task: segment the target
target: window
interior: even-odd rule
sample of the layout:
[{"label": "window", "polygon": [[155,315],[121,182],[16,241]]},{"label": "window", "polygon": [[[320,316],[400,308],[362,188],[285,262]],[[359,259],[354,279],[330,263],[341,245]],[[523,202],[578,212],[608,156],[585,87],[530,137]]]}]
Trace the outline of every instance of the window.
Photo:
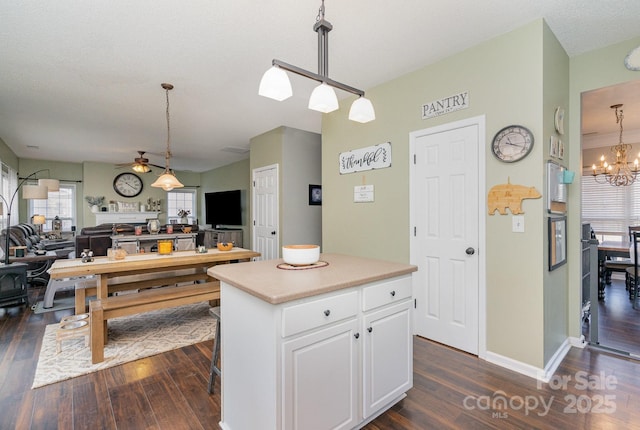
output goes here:
[{"label": "window", "polygon": [[49,192],[47,200],[29,200],[29,206],[28,210],[29,220],[35,214],[44,215],[47,221],[43,227],[43,231],[52,231],[52,222],[57,215],[62,222],[62,231],[70,231],[72,226],[76,226],[76,210],[75,206],[76,196],[76,185],[60,183],[60,187],[59,191]]},{"label": "window", "polygon": [[635,183],[629,186],[612,186],[607,183],[603,184],[597,183],[592,176],[584,175],[582,179],[582,221],[590,223],[599,240],[628,240],[628,226],[640,225],[640,183]]},{"label": "window", "polygon": [[[11,204],[11,199],[17,187],[17,174],[15,170],[0,162],[1,166],[0,187],[0,193],[6,200],[3,204],[3,210],[0,218],[1,222],[1,228],[7,228],[7,213],[10,209],[7,205]],[[17,199],[16,195],[12,209],[12,219],[15,220],[19,219],[19,215]]]},{"label": "window", "polygon": [[188,212],[188,222],[192,224],[197,221],[196,212],[195,210],[197,206],[196,195],[196,189],[181,189],[167,192],[167,220],[171,223],[179,223],[181,217],[177,214],[182,210]]}]

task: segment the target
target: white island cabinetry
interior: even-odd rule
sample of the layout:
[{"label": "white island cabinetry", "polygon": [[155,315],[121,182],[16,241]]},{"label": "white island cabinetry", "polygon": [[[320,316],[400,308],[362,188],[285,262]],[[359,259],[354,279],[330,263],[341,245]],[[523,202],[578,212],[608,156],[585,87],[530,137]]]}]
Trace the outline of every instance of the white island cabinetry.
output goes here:
[{"label": "white island cabinetry", "polygon": [[[330,263],[328,267],[290,271],[274,268],[281,260],[255,262],[211,268],[209,274],[221,279],[222,343],[222,429],[232,430],[252,428],[269,429],[350,429],[360,427],[399,401],[412,386],[411,273],[415,266],[390,263],[393,270],[363,279],[358,273],[368,273],[367,267],[363,267],[339,284],[341,266],[346,269],[354,263],[381,262],[323,253],[322,259]],[[242,279],[247,281],[259,279],[254,287],[262,292],[247,288]],[[274,287],[272,282],[287,284]],[[262,269],[269,269],[256,279]],[[239,279],[234,273],[245,273]]]}]

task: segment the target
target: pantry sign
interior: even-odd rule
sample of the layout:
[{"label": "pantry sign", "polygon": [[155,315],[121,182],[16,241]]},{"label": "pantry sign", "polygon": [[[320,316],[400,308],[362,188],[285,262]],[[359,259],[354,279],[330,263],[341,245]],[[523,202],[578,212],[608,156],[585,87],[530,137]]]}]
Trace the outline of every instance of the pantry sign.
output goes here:
[{"label": "pantry sign", "polygon": [[422,107],[422,119],[426,119],[435,117],[446,114],[469,107],[469,91],[465,91],[444,98],[426,103]]},{"label": "pantry sign", "polygon": [[385,143],[341,153],[339,155],[339,166],[340,174],[345,174],[368,170],[386,168],[391,166],[391,142],[385,142]]}]

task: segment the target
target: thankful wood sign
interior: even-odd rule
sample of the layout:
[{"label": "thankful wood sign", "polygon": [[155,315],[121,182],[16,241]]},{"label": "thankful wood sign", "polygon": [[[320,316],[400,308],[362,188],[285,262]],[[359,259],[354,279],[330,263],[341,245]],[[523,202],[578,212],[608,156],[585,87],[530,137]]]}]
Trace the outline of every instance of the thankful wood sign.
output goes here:
[{"label": "thankful wood sign", "polygon": [[339,155],[339,166],[340,174],[354,173],[355,172],[376,169],[386,168],[391,166],[391,142],[385,142],[385,143],[341,153]]}]

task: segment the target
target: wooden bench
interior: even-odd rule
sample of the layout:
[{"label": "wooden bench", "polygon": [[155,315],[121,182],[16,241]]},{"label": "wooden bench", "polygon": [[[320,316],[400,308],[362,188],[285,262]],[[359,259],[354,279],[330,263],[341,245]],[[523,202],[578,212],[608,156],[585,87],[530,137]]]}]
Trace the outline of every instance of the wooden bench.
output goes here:
[{"label": "wooden bench", "polygon": [[174,287],[174,286],[158,288],[141,291],[135,294],[109,297],[105,300],[94,300],[89,303],[92,364],[104,361],[104,348],[107,338],[107,323],[108,319],[161,309],[199,302],[216,300],[220,298],[220,281],[211,281],[205,283]]},{"label": "wooden bench", "polygon": [[[189,269],[181,271],[156,273],[151,273],[143,275],[136,275],[121,277],[117,277],[109,279],[108,292],[110,294],[127,291],[136,290],[142,290],[154,287],[168,286],[188,282],[206,281],[211,279],[205,272],[189,273]],[[86,312],[86,297],[95,296],[97,293],[96,279],[82,279],[75,282],[75,314],[81,314]]]}]

